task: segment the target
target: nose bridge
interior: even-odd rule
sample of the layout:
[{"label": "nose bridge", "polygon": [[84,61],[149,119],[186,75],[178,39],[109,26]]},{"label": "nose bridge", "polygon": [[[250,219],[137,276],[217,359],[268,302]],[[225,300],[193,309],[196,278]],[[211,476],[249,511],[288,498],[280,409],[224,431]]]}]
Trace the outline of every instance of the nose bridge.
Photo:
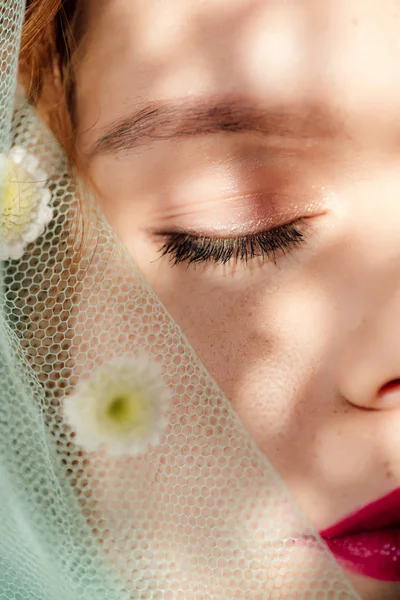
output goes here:
[{"label": "nose bridge", "polygon": [[[338,383],[340,393],[351,403],[362,408],[384,409],[400,407],[400,386],[394,387],[392,383],[400,381],[400,240],[397,251],[398,259],[390,261],[379,270],[373,269],[368,280],[363,287],[368,297],[359,302],[360,310],[355,327],[351,329],[340,352]],[[355,278],[354,285],[358,284]]]},{"label": "nose bridge", "polygon": [[392,386],[400,377],[400,178],[393,164],[371,172],[366,178],[354,179],[346,194],[347,248],[347,280],[349,287],[346,294],[349,299],[348,307],[343,306],[343,318],[351,318],[338,362],[338,385],[340,393],[351,403],[362,408],[382,409],[400,407],[400,386]]},{"label": "nose bridge", "polygon": [[343,234],[346,239],[343,249],[343,257],[354,269],[354,286],[358,285],[367,294],[375,297],[374,302],[381,303],[383,297],[391,297],[397,293],[397,283],[400,279],[400,159],[395,160],[383,155],[379,157],[360,157],[359,164],[345,178],[345,182],[334,199],[334,203],[338,205],[339,220],[344,224]]},{"label": "nose bridge", "polygon": [[[380,273],[380,278],[370,282],[370,286],[377,286],[371,302],[366,304],[365,312],[362,316],[358,326],[351,334],[352,342],[357,349],[359,356],[370,354],[374,356],[374,364],[385,363],[393,362],[400,367],[400,259],[394,270],[389,266]],[[391,354],[394,349],[398,349],[398,354],[391,361]],[[394,273],[398,277],[393,277]]]}]

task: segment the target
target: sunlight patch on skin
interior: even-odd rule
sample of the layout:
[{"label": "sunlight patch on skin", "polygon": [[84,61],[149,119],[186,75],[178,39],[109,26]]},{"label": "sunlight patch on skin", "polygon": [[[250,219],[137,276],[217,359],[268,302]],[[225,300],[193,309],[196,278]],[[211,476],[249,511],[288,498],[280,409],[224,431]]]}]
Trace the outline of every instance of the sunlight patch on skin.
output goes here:
[{"label": "sunlight patch on skin", "polygon": [[195,54],[188,64],[187,54],[184,59],[179,58],[167,67],[162,76],[154,83],[152,91],[154,97],[159,97],[164,99],[189,96],[194,95],[204,95],[209,91],[213,91],[214,77],[204,58]]},{"label": "sunlight patch on skin", "polygon": [[249,92],[253,91],[258,95],[273,97],[275,101],[289,101],[294,99],[299,102],[299,91],[304,88],[308,63],[305,53],[308,47],[305,43],[308,34],[304,17],[304,8],[300,6],[296,8],[286,3],[279,8],[275,7],[271,10],[268,3],[262,9],[255,14],[245,25],[241,34],[237,52],[237,61],[246,77],[246,86]]}]

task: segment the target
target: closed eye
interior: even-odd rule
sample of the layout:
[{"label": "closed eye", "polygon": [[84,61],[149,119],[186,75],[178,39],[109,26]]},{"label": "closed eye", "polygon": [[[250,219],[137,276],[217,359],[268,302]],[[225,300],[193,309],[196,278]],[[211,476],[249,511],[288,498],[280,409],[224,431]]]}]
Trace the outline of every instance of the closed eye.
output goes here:
[{"label": "closed eye", "polygon": [[174,266],[183,263],[192,264],[204,263],[225,264],[232,262],[237,263],[242,262],[247,263],[252,258],[261,257],[275,263],[280,255],[289,253],[306,241],[302,228],[306,219],[303,218],[263,232],[239,237],[208,237],[201,235],[195,235],[184,232],[158,232],[157,237],[163,238],[164,243],[159,251],[162,256],[169,256]]}]

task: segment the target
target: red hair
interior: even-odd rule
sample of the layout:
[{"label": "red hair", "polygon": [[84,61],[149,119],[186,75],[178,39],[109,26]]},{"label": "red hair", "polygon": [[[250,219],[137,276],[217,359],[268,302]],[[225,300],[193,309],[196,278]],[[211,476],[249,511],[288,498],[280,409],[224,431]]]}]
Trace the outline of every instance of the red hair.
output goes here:
[{"label": "red hair", "polygon": [[19,67],[21,81],[31,102],[35,104],[43,117],[65,150],[72,162],[74,153],[72,116],[74,87],[73,62],[82,23],[82,0],[33,0],[27,0],[21,44]]}]

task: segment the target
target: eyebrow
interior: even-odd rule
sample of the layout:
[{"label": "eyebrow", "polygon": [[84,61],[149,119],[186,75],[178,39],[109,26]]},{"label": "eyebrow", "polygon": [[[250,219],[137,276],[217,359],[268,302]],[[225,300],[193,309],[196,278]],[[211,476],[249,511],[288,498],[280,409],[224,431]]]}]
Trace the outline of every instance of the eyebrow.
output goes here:
[{"label": "eyebrow", "polygon": [[115,121],[105,128],[105,132],[97,139],[89,153],[89,157],[101,154],[116,154],[123,151],[129,151],[141,146],[151,145],[155,142],[187,137],[225,132],[236,133],[250,132],[273,136],[283,136],[310,139],[328,139],[342,137],[349,138],[349,134],[342,120],[327,109],[319,105],[313,105],[278,108],[262,108],[235,101],[214,101],[198,99],[198,102],[184,100],[171,102],[149,102],[141,104],[130,114]]}]

